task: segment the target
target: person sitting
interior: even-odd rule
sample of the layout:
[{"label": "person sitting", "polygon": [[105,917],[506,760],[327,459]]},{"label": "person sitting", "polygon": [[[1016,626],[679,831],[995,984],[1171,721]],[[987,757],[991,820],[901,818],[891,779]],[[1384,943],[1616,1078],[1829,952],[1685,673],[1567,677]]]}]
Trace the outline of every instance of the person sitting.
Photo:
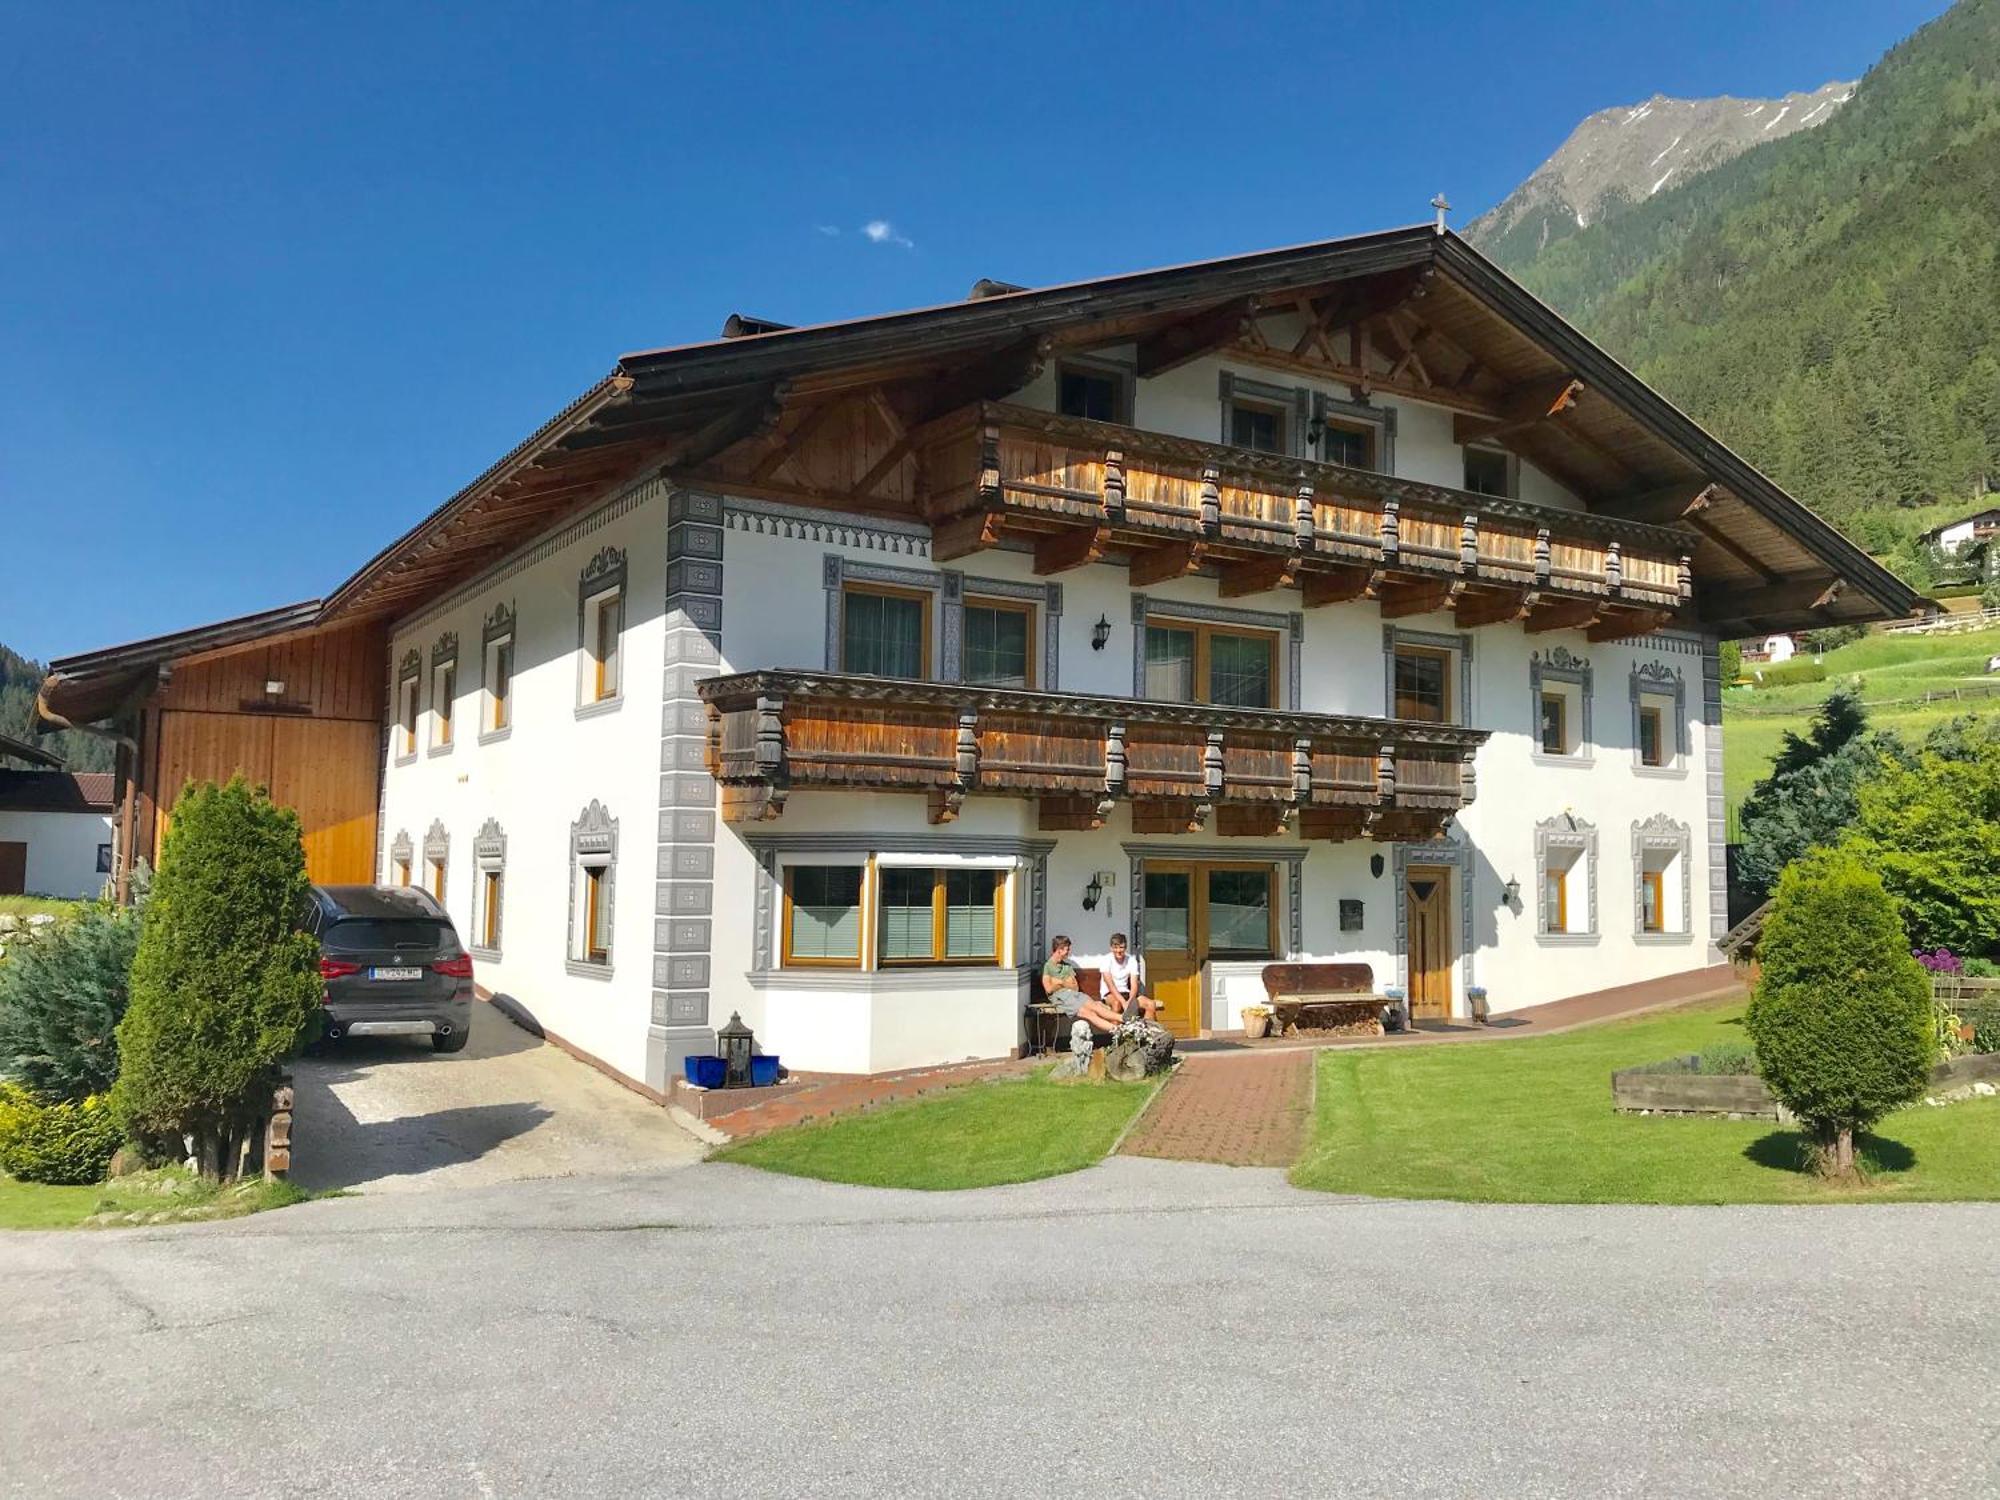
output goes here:
[{"label": "person sitting", "polygon": [[1045,995],[1063,1014],[1085,1022],[1095,1030],[1111,1032],[1120,1024],[1120,1012],[1109,1007],[1101,1000],[1087,998],[1079,987],[1077,966],[1071,961],[1071,940],[1066,935],[1056,935],[1051,941],[1051,957],[1043,964],[1041,980]]},{"label": "person sitting", "polygon": [[1156,1019],[1158,1003],[1143,993],[1143,965],[1138,955],[1129,951],[1127,935],[1115,931],[1111,936],[1109,957],[1101,970],[1104,995],[1107,1006],[1115,1006],[1124,1019],[1132,1019],[1135,1013],[1149,1021]]}]

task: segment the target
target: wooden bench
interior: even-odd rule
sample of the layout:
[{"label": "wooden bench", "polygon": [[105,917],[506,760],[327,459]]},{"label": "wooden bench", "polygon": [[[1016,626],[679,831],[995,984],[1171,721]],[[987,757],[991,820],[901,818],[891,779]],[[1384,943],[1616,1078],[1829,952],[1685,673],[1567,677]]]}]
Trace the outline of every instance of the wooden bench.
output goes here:
[{"label": "wooden bench", "polygon": [[[1075,1018],[1068,1015],[1041,991],[1040,973],[1038,969],[1032,981],[1037,997],[1026,1006],[1028,1055],[1069,1050],[1071,1026]],[[1096,968],[1079,966],[1077,972],[1078,988],[1085,1000],[1100,1000],[1102,995],[1100,971]],[[1100,1049],[1111,1044],[1111,1033],[1093,1028],[1093,1046]]]},{"label": "wooden bench", "polygon": [[1292,1030],[1356,1035],[1383,1035],[1381,1013],[1387,999],[1374,991],[1372,968],[1366,964],[1320,963],[1281,963],[1264,966],[1261,977],[1273,1015],[1271,1035],[1281,1036]]}]

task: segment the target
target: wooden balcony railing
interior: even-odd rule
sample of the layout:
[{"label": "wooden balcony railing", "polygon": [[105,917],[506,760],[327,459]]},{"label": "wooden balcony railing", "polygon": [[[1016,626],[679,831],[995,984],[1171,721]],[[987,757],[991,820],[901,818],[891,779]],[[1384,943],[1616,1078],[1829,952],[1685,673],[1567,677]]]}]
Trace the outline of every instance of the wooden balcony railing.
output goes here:
[{"label": "wooden balcony railing", "polygon": [[1134,832],[1174,832],[1214,825],[1219,833],[1270,836],[1291,825],[1304,837],[1405,839],[1435,837],[1474,794],[1473,755],[1488,731],[1391,720],[1068,695],[798,670],[765,670],[709,679],[698,685],[710,718],[708,765],[723,787],[723,817],[732,822],[776,819],[793,787],[926,792],[932,822],[950,822],[968,794],[1037,797],[1044,829],[1096,828],[1121,800],[1131,802]]},{"label": "wooden balcony railing", "polygon": [[1295,584],[1309,606],[1368,596],[1390,617],[1450,607],[1464,626],[1518,619],[1530,630],[1580,628],[1601,639],[1640,633],[1671,621],[1692,599],[1692,536],[1680,530],[1518,502],[1294,457],[1265,454],[1014,406],[985,403],[942,419],[919,435],[927,508],[939,561],[962,556],[1012,533],[1035,541],[1037,572],[1052,573],[1123,551],[1139,585],[1215,565],[1224,597]]}]

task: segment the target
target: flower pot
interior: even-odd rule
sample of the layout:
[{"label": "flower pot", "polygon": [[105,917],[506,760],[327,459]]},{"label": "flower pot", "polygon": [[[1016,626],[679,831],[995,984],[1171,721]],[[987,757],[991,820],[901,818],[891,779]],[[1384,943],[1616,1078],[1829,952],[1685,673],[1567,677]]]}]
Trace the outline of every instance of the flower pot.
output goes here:
[{"label": "flower pot", "polygon": [[1267,1034],[1272,1016],[1269,1010],[1255,1007],[1246,1007],[1241,1014],[1245,1036],[1252,1040],[1264,1038]]},{"label": "flower pot", "polygon": [[684,1057],[684,1070],[687,1081],[696,1086],[708,1089],[722,1088],[726,1079],[727,1071],[726,1060],[720,1057],[689,1055]]},{"label": "flower pot", "polygon": [[769,1087],[778,1083],[780,1075],[780,1058],[774,1055],[770,1056],[757,1055],[750,1058],[750,1082],[753,1087]]}]

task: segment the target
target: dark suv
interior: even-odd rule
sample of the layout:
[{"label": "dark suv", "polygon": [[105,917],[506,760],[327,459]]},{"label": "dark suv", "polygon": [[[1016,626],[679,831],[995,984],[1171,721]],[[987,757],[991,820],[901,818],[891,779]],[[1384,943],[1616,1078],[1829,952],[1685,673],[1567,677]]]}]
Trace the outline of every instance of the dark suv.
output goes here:
[{"label": "dark suv", "polygon": [[442,906],[425,890],[401,887],[343,885],[313,887],[304,926],[320,940],[326,1038],[377,1035],[427,1035],[438,1052],[459,1052],[468,1042],[473,985],[472,963]]}]

